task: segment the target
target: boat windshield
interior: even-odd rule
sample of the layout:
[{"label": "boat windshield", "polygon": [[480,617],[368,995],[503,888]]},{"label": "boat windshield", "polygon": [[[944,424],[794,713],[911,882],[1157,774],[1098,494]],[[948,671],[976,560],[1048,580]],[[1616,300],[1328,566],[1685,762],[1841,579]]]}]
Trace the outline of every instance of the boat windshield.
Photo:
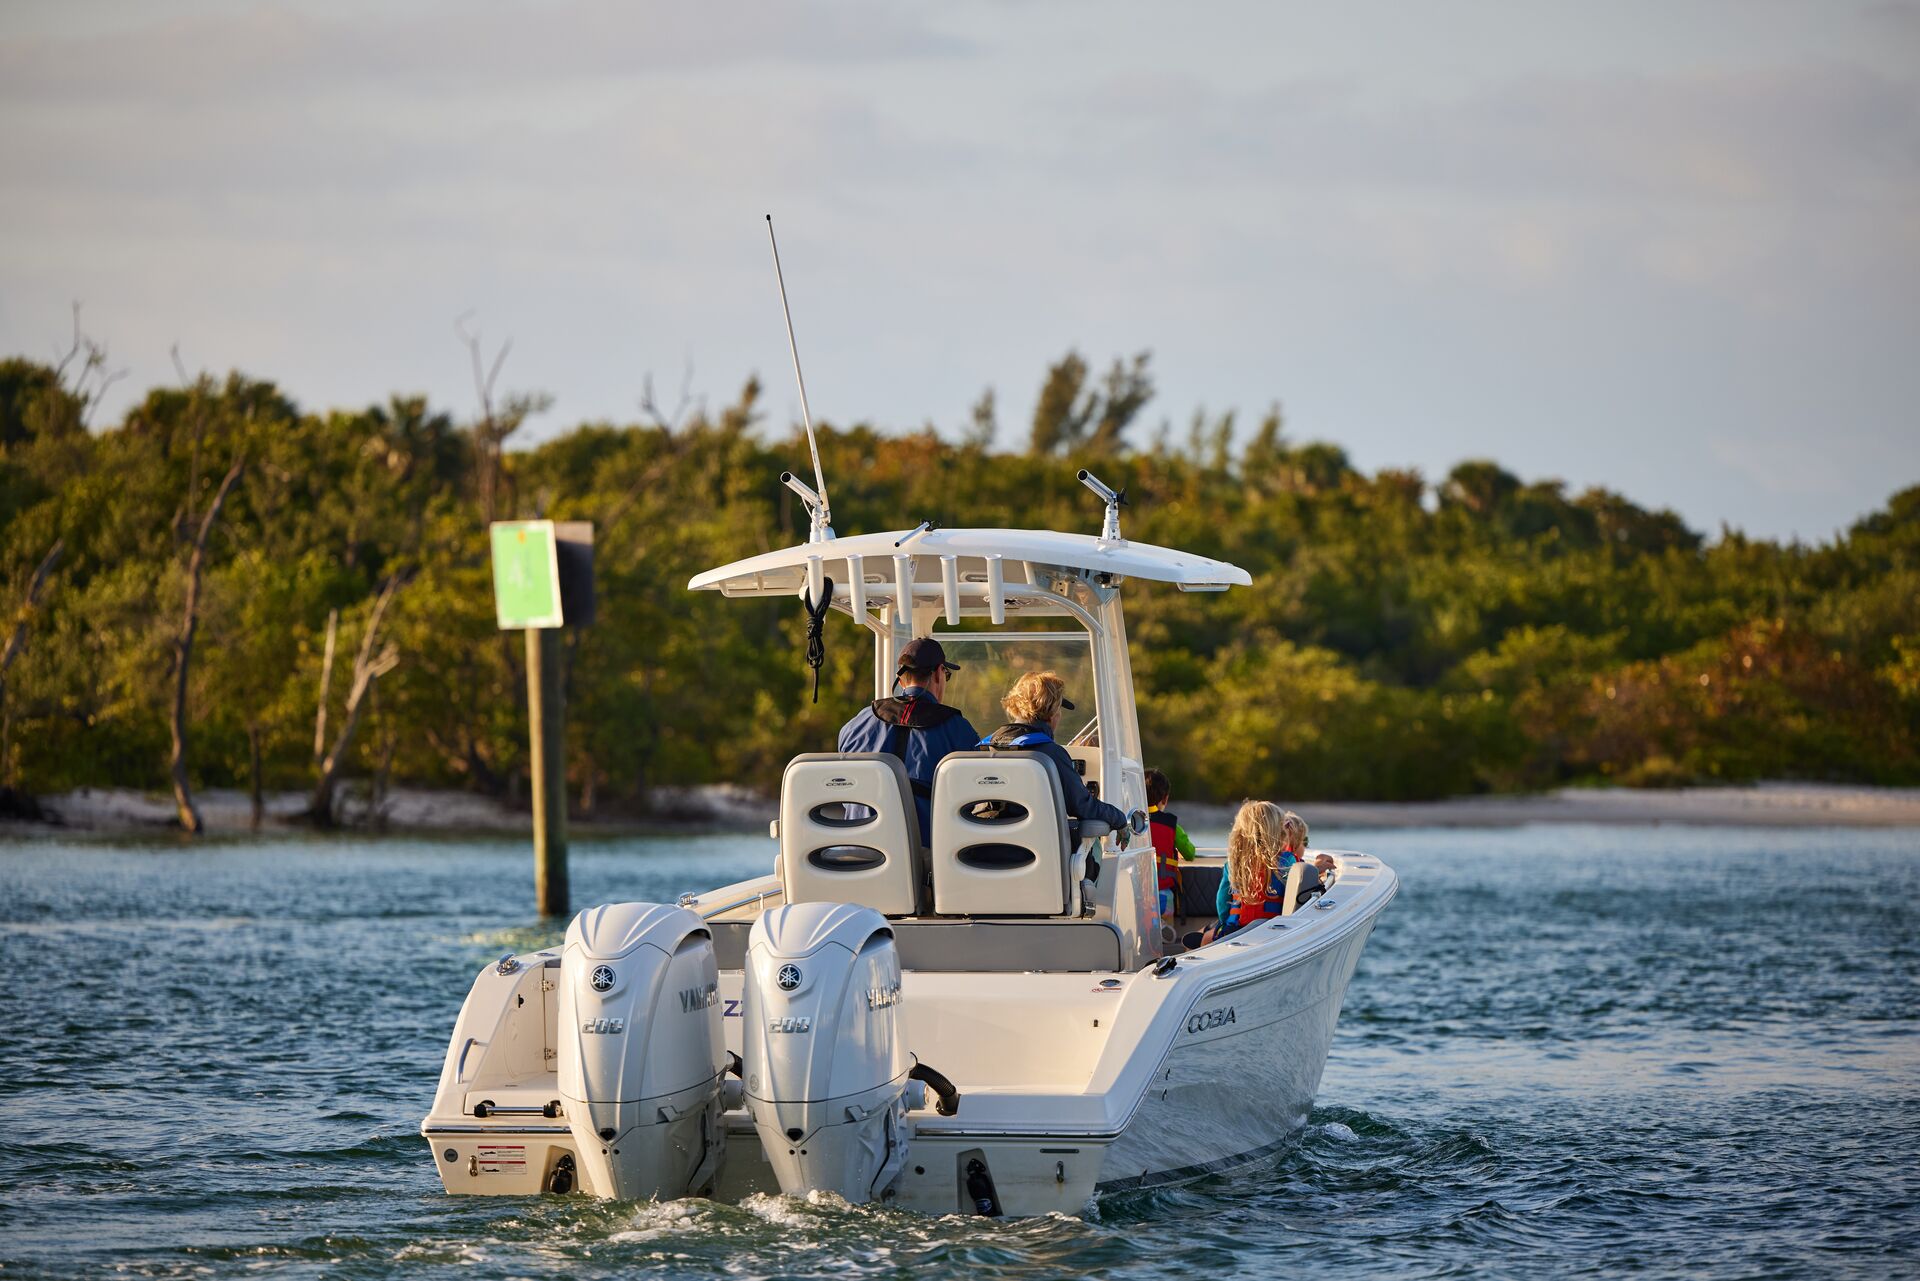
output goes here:
[{"label": "boat windshield", "polygon": [[1074,711],[1063,710],[1056,740],[1064,745],[1080,739],[1093,729],[1097,714],[1091,638],[1084,632],[935,633],[949,661],[962,669],[950,678],[943,701],[958,708],[981,734],[988,734],[1007,721],[999,702],[1019,676],[1031,671],[1054,670],[1065,682],[1065,698],[1075,704]]}]

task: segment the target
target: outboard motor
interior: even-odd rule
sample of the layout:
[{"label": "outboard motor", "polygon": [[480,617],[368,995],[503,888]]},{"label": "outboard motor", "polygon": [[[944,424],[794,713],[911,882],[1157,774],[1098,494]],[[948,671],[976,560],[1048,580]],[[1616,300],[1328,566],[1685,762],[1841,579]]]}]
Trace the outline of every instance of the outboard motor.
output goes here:
[{"label": "outboard motor", "polygon": [[707,1191],[717,1176],[726,1141],[721,1122],[721,1079],[726,1061],[719,1004],[717,961],[706,922],[686,908],[627,902],[588,909],[575,917],[566,934],[558,997],[558,1087],[588,1185],[600,1195],[621,1199],[671,1199]]},{"label": "outboard motor", "polygon": [[744,981],[744,1066],[747,1102],[766,1156],[786,1194],[826,1189],[858,1204],[883,1196],[901,1172],[911,1136],[907,1097],[911,1064],[900,1025],[901,970],[890,925],[877,910],[848,904],[805,902],[765,911],[751,928]]}]

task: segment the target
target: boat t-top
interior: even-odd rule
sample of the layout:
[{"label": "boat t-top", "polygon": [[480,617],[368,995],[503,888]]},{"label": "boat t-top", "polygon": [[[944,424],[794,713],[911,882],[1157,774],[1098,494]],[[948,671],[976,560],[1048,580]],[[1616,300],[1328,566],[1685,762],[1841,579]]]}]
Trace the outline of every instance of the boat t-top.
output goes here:
[{"label": "boat t-top", "polygon": [[1070,815],[1053,758],[1036,750],[954,751],[939,759],[929,791],[930,839],[923,840],[915,792],[900,757],[887,753],[802,753],[784,768],[768,872],[663,904],[628,902],[592,907],[573,918],[560,948],[503,957],[476,977],[457,1021],[424,1134],[449,1194],[583,1193],[621,1199],[826,1194],[929,1212],[1020,1216],[1080,1212],[1098,1194],[1186,1181],[1257,1162],[1279,1150],[1308,1117],[1348,982],[1397,878],[1379,859],[1339,850],[1318,894],[1301,894],[1296,862],[1276,915],[1189,950],[1176,941],[1214,921],[1221,851],[1185,863],[1164,905],[1146,828],[1145,766],[1121,600],[1131,581],[1204,594],[1252,584],[1246,570],[1203,556],[1127,540],[1119,527],[1124,495],[1079,472],[1106,506],[1100,534],[932,526],[836,538],[789,315],[787,328],[816,484],[782,475],[809,510],[808,541],[699,573],[688,587],[733,598],[797,598],[806,610],[816,676],[827,614],[845,614],[871,638],[874,698],[887,697],[907,643],[931,634],[967,676],[946,689],[977,728],[997,723],[997,695],[1022,673],[1050,669],[1066,679],[1075,706],[1057,736],[1083,783],[1130,816],[1125,829]]}]

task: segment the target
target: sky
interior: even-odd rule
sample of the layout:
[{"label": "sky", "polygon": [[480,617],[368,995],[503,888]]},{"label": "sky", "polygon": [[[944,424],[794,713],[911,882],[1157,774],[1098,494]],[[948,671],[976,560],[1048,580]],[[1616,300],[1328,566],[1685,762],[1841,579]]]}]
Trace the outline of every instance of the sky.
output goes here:
[{"label": "sky", "polygon": [[352,407],[413,391],[462,416],[476,404],[460,317],[492,348],[511,339],[502,387],[551,393],[554,405],[525,430],[535,439],[588,420],[635,421],[647,376],[669,414],[681,391],[719,406],[757,372],[776,432],[799,417],[764,228],[774,214],[813,413],[827,421],[958,433],[983,388],[996,390],[1002,447],[1020,446],[1046,366],[1073,348],[1097,366],[1148,349],[1159,391],[1135,433],[1233,409],[1248,428],[1277,401],[1295,438],[1334,441],[1362,468],[1416,467],[1435,480],[1466,457],[1675,509],[1699,530],[1824,541],[1920,477],[1920,9],[1908,0],[1378,3],[770,3],[5,0],[0,6],[0,351],[46,358],[67,343],[72,302],[124,371],[100,418],[174,375],[172,363],[273,379],[306,408]]}]

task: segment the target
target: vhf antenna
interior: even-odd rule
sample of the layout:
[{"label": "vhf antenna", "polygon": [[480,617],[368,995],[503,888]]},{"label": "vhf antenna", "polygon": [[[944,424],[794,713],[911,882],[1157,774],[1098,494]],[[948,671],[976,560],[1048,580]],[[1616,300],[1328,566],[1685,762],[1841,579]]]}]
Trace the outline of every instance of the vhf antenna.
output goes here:
[{"label": "vhf antenna", "polygon": [[817,490],[810,490],[790,472],[782,473],[782,482],[799,495],[808,508],[811,516],[810,543],[834,539],[830,521],[830,507],[805,389],[771,214],[767,214],[766,220],[786,326]]}]

